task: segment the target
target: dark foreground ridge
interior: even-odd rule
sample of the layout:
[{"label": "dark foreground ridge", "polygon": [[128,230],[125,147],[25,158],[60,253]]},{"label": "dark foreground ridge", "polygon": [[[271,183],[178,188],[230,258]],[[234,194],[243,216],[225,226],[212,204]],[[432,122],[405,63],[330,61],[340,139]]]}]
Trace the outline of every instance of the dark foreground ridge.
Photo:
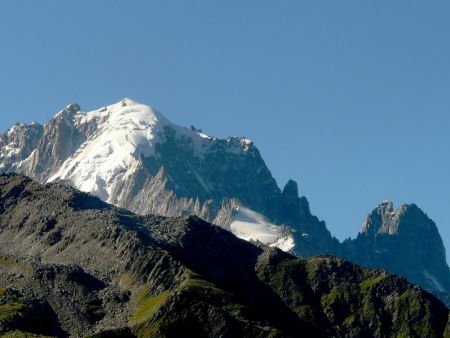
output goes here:
[{"label": "dark foreground ridge", "polygon": [[[340,242],[329,232],[325,223],[312,214],[306,197],[300,195],[297,183],[290,179],[282,190],[275,180],[256,146],[248,139],[241,137],[218,138],[205,135],[195,127],[183,128],[170,123],[161,115],[129,99],[125,99],[115,104],[104,107],[90,118],[74,103],[59,112],[45,125],[34,123],[30,125],[17,124],[4,133],[0,133],[0,173],[21,173],[42,183],[61,179],[66,185],[86,189],[103,200],[141,215],[154,214],[166,216],[196,215],[207,221],[239,234],[239,227],[233,229],[232,223],[242,217],[239,212],[239,208],[246,208],[263,216],[271,223],[277,225],[277,242],[284,237],[284,248],[294,255],[303,258],[325,255],[337,256],[366,267],[383,269],[391,273],[405,277],[411,282],[431,292],[450,307],[450,270],[446,260],[445,248],[437,226],[427,215],[414,204],[404,205],[395,210],[392,203],[387,201],[380,204],[370,213],[357,237]],[[125,118],[123,127],[128,127],[131,139],[141,139],[142,127],[153,134],[148,141],[155,146],[146,152],[141,146],[129,143],[134,154],[134,160],[126,165],[126,175],[122,170],[114,171],[113,177],[106,177],[102,170],[92,173],[89,163],[93,161],[102,165],[107,153],[99,153],[100,158],[91,158],[92,154],[83,152],[101,139],[112,140],[115,136],[109,134],[112,116]],[[133,120],[122,115],[143,113],[149,120],[136,129]],[[155,120],[157,124],[153,129],[149,127]],[[291,156],[301,156],[301,146],[298,153]],[[94,176],[96,180],[86,184]]]},{"label": "dark foreground ridge", "polygon": [[400,278],[379,270],[365,269],[335,257],[323,256],[302,260],[278,250],[259,247],[239,239],[227,231],[196,218],[140,216],[104,203],[98,199],[69,187],[57,184],[42,185],[20,175],[0,175],[0,334],[27,332],[45,336],[146,337],[338,337],[442,337],[447,321],[448,309],[432,295]]}]

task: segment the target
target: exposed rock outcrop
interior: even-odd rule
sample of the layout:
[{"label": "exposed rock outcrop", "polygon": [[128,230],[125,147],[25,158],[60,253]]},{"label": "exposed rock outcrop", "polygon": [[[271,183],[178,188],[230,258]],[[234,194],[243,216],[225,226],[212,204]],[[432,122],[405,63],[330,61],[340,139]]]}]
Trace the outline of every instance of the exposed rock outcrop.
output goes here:
[{"label": "exposed rock outcrop", "polygon": [[[299,194],[297,183],[290,180],[281,191],[254,143],[244,137],[214,138],[195,128],[182,128],[170,122],[157,111],[128,99],[119,102],[91,112],[82,112],[77,104],[70,105],[57,114],[45,125],[16,125],[0,136],[0,172],[16,172],[25,174],[41,182],[58,181],[95,195],[103,200],[142,215],[151,214],[170,216],[195,215],[228,229],[246,239],[259,240],[258,234],[262,228],[273,244],[303,258],[324,254],[340,256],[362,265],[380,268],[403,276],[422,287],[429,289],[444,300],[450,299],[445,294],[450,293],[449,268],[446,262],[442,240],[434,223],[416,206],[403,206],[395,212],[391,202],[384,203],[371,213],[357,238],[340,243],[329,233],[325,223],[311,213],[307,199]],[[248,215],[242,215],[238,210],[246,210]],[[55,234],[50,240],[56,241],[59,234]],[[245,229],[235,226],[237,220]],[[249,212],[257,216],[248,219]],[[254,235],[251,226],[256,224]]]},{"label": "exposed rock outcrop", "polygon": [[302,336],[327,337],[357,337],[369,334],[374,337],[407,336],[441,337],[444,332],[449,309],[430,294],[408,283],[405,279],[389,275],[382,271],[362,268],[340,259],[326,256],[305,260],[296,258],[275,248],[258,247],[237,238],[229,232],[195,217],[168,218],[160,216],[138,216],[128,211],[111,206],[94,197],[60,184],[42,185],[20,175],[0,175],[0,333],[24,331],[29,333],[59,336],[85,336],[95,333],[99,336],[152,337],[194,336],[223,337],[298,337]]},{"label": "exposed rock outcrop", "polygon": [[447,266],[445,249],[436,225],[424,212],[415,205],[403,205],[395,211],[392,202],[387,201],[382,203],[368,215],[363,225],[361,233],[355,239],[344,241],[342,247],[341,256],[358,264],[370,267],[382,268],[392,273],[408,277],[408,281],[420,285],[424,288],[441,292],[448,292],[450,288],[450,271]]}]

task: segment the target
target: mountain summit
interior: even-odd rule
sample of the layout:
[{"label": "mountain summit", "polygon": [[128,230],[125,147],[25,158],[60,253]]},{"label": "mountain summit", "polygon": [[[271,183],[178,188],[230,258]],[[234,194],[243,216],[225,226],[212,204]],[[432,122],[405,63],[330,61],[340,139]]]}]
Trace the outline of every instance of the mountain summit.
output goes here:
[{"label": "mountain summit", "polygon": [[194,127],[186,128],[178,126],[150,107],[124,98],[120,102],[84,113],[77,104],[71,104],[59,112],[45,125],[34,123],[30,125],[17,124],[0,136],[0,173],[16,172],[24,174],[42,183],[60,182],[96,196],[107,202],[142,215],[155,214],[166,216],[179,216],[194,215],[229,230],[240,238],[267,246],[274,246],[300,257],[309,257],[322,254],[340,256],[362,265],[380,268],[406,277],[411,281],[438,294],[444,300],[450,299],[450,270],[445,259],[445,250],[436,225],[416,205],[406,205],[395,210],[391,201],[383,202],[369,214],[358,237],[341,243],[329,233],[325,223],[312,214],[306,197],[299,195],[298,183],[290,179],[282,191],[278,185],[253,142],[244,137],[230,137],[223,139],[207,135]]},{"label": "mountain summit", "polygon": [[72,144],[72,151],[60,168],[55,169],[47,181],[63,180],[83,191],[91,193],[108,202],[113,202],[118,194],[123,189],[122,182],[134,174],[139,166],[141,159],[155,156],[157,145],[164,142],[164,130],[170,127],[180,138],[185,137],[193,140],[194,150],[198,155],[204,145],[204,139],[193,131],[176,126],[150,107],[135,102],[129,99],[125,99],[117,103],[98,110],[87,112],[78,111],[74,113],[57,115],[69,127],[71,134],[77,136],[77,142]]},{"label": "mountain summit", "polygon": [[363,225],[361,233],[354,240],[346,241],[342,244],[341,256],[364,266],[383,268],[390,272],[405,276],[412,282],[430,290],[436,290],[440,292],[448,292],[450,288],[450,271],[447,266],[445,248],[435,223],[419,208],[415,204],[403,205],[395,211],[392,202],[387,201],[378,205],[367,217]]},{"label": "mountain summit", "polygon": [[[277,217],[283,202],[281,192],[253,143],[245,137],[230,137],[226,139],[211,137],[194,128],[183,128],[170,122],[156,110],[128,99],[93,111],[83,112],[78,105],[72,104],[56,114],[45,126],[33,126],[20,125],[20,133],[12,138],[15,126],[0,137],[0,172],[18,172],[43,182],[59,181],[96,196],[105,201],[142,214],[154,213],[169,216],[194,214],[232,230],[241,237],[279,246],[287,250],[292,249],[293,237],[288,230],[272,226],[273,222],[281,224]],[[248,208],[252,217],[250,222],[244,221],[242,212]]]}]

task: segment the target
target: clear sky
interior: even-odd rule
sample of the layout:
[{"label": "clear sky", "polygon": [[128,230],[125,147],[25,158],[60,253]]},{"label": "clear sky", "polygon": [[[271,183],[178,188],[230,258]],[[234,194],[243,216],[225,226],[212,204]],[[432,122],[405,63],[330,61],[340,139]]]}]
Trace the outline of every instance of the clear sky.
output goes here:
[{"label": "clear sky", "polygon": [[85,110],[97,108],[127,97],[155,107],[171,121],[184,126],[194,125],[213,135],[220,136],[237,135],[250,137],[259,148],[274,176],[282,187],[290,177],[298,181],[301,193],[308,197],[313,213],[325,220],[332,233],[341,239],[356,235],[367,213],[381,201],[391,198],[397,208],[402,203],[417,203],[437,224],[450,252],[450,2],[446,0],[422,1],[410,0],[296,1],[167,1],[23,1],[0,1],[0,130],[5,130],[14,122],[47,121],[56,111],[74,101]]}]

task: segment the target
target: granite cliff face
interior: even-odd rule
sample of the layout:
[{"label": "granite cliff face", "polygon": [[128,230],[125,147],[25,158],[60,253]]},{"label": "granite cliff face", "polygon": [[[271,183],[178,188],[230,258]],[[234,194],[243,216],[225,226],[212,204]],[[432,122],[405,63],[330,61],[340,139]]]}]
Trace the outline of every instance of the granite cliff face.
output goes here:
[{"label": "granite cliff face", "polygon": [[16,124],[4,134],[0,134],[0,171],[20,171],[21,164],[24,162],[37,147],[39,141],[43,135],[44,127],[36,122],[30,125],[26,125]]},{"label": "granite cliff face", "polygon": [[307,199],[299,194],[297,182],[290,180],[282,190],[278,186],[253,142],[243,137],[220,139],[207,135],[198,129],[178,127],[152,108],[126,98],[118,103],[85,113],[74,103],[58,113],[45,125],[16,125],[0,136],[0,172],[19,172],[43,183],[57,181],[92,194],[107,202],[142,215],[153,214],[168,216],[180,216],[195,215],[231,231],[240,238],[280,248],[300,257],[310,257],[322,254],[340,256],[362,265],[380,268],[405,277],[446,300],[450,291],[449,270],[442,241],[435,224],[416,206],[402,206],[395,212],[391,203],[384,203],[371,213],[357,238],[340,243],[329,232],[325,223],[311,213]]},{"label": "granite cliff face", "polygon": [[[297,184],[290,180],[282,192],[253,143],[244,137],[232,137],[221,139],[209,136],[194,127],[182,128],[170,122],[157,111],[128,99],[92,112],[82,112],[77,104],[70,105],[58,113],[44,127],[37,124],[31,126],[19,125],[2,135],[3,143],[0,143],[0,172],[19,172],[42,182],[60,181],[96,196],[109,203],[126,208],[141,215],[153,213],[166,216],[195,215],[233,231],[240,237],[274,245],[307,256],[323,253],[333,254],[338,243],[330,234],[324,223],[311,215],[306,197],[299,198]],[[17,138],[8,137],[18,128],[25,130]],[[10,148],[20,152],[20,156],[14,155]],[[33,127],[40,132],[26,132]]]},{"label": "granite cliff face", "polygon": [[179,335],[197,337],[298,337],[302,336],[327,337],[390,337],[394,336],[441,337],[444,332],[449,310],[432,295],[409,283],[403,278],[390,275],[380,270],[365,269],[338,258],[323,256],[306,260],[297,258],[276,248],[260,247],[239,239],[229,232],[195,217],[138,216],[128,211],[111,206],[90,195],[57,183],[41,185],[19,174],[0,175],[0,334],[21,335],[30,334],[63,337],[71,336],[120,337],[174,337]]},{"label": "granite cliff face", "polygon": [[450,288],[450,271],[447,266],[445,249],[436,225],[426,214],[415,205],[404,205],[394,211],[392,202],[388,201],[382,203],[367,216],[360,234],[355,239],[344,241],[342,247],[341,256],[361,265],[386,269],[389,272],[408,277],[408,281],[420,285],[424,288],[441,292],[448,292]]}]

